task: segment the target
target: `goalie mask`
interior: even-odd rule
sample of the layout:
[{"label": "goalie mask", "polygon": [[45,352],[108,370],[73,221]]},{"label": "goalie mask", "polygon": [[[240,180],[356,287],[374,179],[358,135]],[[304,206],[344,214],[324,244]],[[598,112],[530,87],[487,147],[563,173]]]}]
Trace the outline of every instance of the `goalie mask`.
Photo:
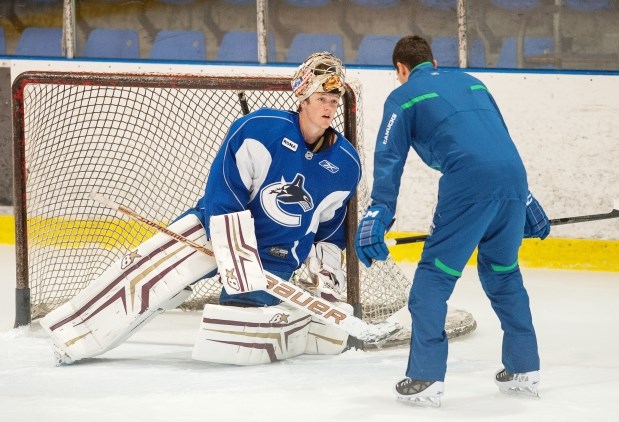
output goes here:
[{"label": "goalie mask", "polygon": [[315,92],[335,93],[341,95],[345,92],[344,84],[345,80],[344,67],[340,59],[328,52],[319,52],[311,55],[301,64],[295,73],[292,80],[291,85],[293,92],[299,101],[303,101]]}]

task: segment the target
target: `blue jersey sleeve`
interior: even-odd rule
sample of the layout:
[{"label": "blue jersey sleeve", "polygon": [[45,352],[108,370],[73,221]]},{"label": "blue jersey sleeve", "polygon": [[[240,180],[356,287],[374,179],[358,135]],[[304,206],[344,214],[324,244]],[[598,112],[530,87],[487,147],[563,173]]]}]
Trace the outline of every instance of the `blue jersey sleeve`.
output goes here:
[{"label": "blue jersey sleeve", "polygon": [[408,140],[410,131],[408,127],[409,119],[404,117],[404,110],[390,98],[385,103],[383,117],[377,137],[374,158],[374,177],[372,193],[372,204],[384,204],[395,212],[402,174],[410,147]]}]

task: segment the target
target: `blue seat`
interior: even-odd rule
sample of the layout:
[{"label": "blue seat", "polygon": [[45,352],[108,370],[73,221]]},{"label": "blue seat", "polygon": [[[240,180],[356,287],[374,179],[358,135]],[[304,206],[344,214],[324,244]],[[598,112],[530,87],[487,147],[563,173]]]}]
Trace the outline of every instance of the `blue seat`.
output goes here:
[{"label": "blue seat", "polygon": [[329,4],[331,0],[286,0],[286,3],[293,6],[302,7],[310,7],[312,8],[325,6]]},{"label": "blue seat", "polygon": [[[526,59],[526,57],[550,54],[554,51],[554,40],[551,38],[544,37],[542,38],[524,38],[523,55]],[[511,37],[506,39],[500,51],[496,66],[498,68],[518,68],[517,57],[517,43],[516,38]],[[548,65],[542,66],[535,66],[539,68],[554,68],[554,66]]]},{"label": "blue seat", "polygon": [[6,44],[5,39],[4,28],[0,27],[0,55],[5,55],[6,53]]},{"label": "blue seat", "polygon": [[149,58],[163,60],[185,60],[200,61],[206,59],[206,47],[204,33],[197,31],[163,30],[158,32],[151,48]]},{"label": "blue seat", "polygon": [[136,59],[140,57],[139,50],[138,36],[136,31],[132,30],[95,28],[89,34],[82,56],[85,57],[100,58]]},{"label": "blue seat", "polygon": [[355,60],[355,64],[364,65],[383,65],[392,66],[392,54],[394,46],[401,37],[397,36],[366,35],[362,39],[359,45]]},{"label": "blue seat", "polygon": [[299,63],[305,60],[311,54],[315,52],[324,51],[329,52],[342,60],[344,59],[343,42],[342,35],[334,34],[300,33],[294,36],[289,49],[286,55],[285,61],[289,63]]},{"label": "blue seat", "polygon": [[24,30],[20,38],[14,54],[21,56],[63,57],[62,46],[62,28],[51,28],[31,27]]},{"label": "blue seat", "polygon": [[[221,61],[248,62],[258,62],[258,38],[256,32],[230,31],[224,35],[218,49],[216,56],[216,60]],[[275,40],[272,32],[269,36],[269,42],[268,61],[273,63],[276,59],[275,48]]]},{"label": "blue seat", "polygon": [[567,8],[579,11],[587,12],[601,10],[611,9],[613,6],[613,0],[565,0],[564,4],[566,8]]},{"label": "blue seat", "polygon": [[536,8],[542,5],[541,4],[540,0],[491,0],[492,4],[497,7],[508,10],[527,10]]},{"label": "blue seat", "polygon": [[422,0],[421,2],[424,6],[435,9],[446,10],[455,10],[456,8],[457,0]]},{"label": "blue seat", "polygon": [[398,0],[350,0],[355,4],[361,6],[372,8],[385,8],[397,6],[401,2]]},{"label": "blue seat", "polygon": [[[442,37],[435,37],[432,41],[431,46],[434,56],[439,66],[444,67],[458,67],[458,40],[456,36],[446,36]],[[484,43],[479,39],[475,39],[468,42],[468,67],[475,67],[482,68],[486,67],[486,57]]]}]

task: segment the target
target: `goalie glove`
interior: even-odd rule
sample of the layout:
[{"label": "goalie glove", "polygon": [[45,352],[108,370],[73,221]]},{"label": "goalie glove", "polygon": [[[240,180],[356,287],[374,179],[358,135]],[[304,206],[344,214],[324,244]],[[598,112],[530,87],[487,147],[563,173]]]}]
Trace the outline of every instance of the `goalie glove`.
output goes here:
[{"label": "goalie glove", "polygon": [[304,287],[322,298],[332,302],[339,301],[346,301],[346,296],[347,290],[345,264],[342,251],[339,247],[334,244],[326,242],[319,242],[313,245],[305,262],[310,274],[310,279],[301,281]]}]

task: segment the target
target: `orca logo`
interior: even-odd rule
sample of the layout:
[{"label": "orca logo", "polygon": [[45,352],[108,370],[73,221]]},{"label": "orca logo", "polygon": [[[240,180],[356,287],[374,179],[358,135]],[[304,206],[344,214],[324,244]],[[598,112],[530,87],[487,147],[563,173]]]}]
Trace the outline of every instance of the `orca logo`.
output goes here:
[{"label": "orca logo", "polygon": [[301,214],[294,213],[299,206],[304,213],[314,208],[312,198],[304,187],[305,177],[301,174],[297,174],[292,182],[288,182],[282,177],[281,181],[266,186],[261,190],[260,198],[262,207],[267,215],[274,221],[282,225],[292,227],[300,226],[301,222]]}]

